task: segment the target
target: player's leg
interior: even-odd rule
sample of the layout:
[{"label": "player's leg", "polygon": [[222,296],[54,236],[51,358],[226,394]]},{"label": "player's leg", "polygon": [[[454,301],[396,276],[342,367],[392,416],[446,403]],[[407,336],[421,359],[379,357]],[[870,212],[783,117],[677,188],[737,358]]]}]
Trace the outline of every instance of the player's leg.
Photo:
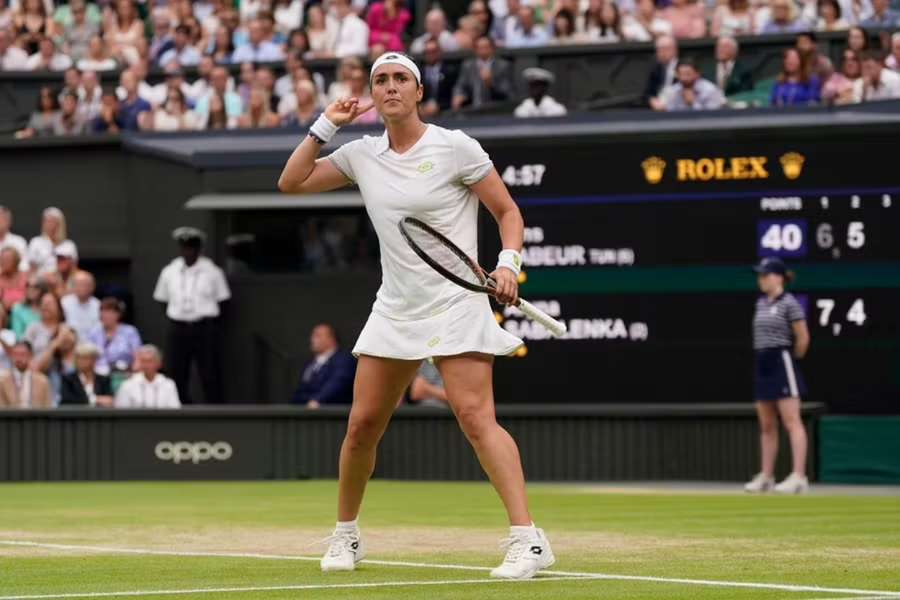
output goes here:
[{"label": "player's leg", "polygon": [[508,432],[497,423],[495,415],[492,381],[493,356],[471,353],[457,356],[439,358],[436,363],[444,382],[449,404],[467,438],[472,445],[482,466],[506,507],[511,527],[508,552],[503,564],[492,572],[493,577],[529,578],[539,570],[553,564],[554,560],[551,548],[542,530],[535,528],[528,510],[523,470],[517,445]]},{"label": "player's leg", "polygon": [[398,399],[411,382],[419,366],[419,361],[405,361],[367,356],[359,356],[354,386],[354,398],[340,455],[338,507],[338,522],[333,536],[329,539],[330,545],[321,563],[322,570],[351,570],[364,555],[364,549],[357,524],[357,520],[366,485],[374,470],[377,446],[387,426]]},{"label": "player's leg", "polygon": [[774,486],[774,472],[779,443],[778,432],[778,415],[775,402],[765,401],[757,401],[756,405],[760,434],[761,470],[759,474],[744,487],[747,492],[763,492],[768,491]]},{"label": "player's leg", "polygon": [[802,420],[800,406],[801,402],[798,397],[782,398],[777,401],[777,409],[780,415],[782,423],[787,431],[790,442],[792,454],[792,472],[787,479],[775,486],[775,490],[782,493],[802,493],[808,490],[808,481],[806,475],[807,443],[807,434]]}]

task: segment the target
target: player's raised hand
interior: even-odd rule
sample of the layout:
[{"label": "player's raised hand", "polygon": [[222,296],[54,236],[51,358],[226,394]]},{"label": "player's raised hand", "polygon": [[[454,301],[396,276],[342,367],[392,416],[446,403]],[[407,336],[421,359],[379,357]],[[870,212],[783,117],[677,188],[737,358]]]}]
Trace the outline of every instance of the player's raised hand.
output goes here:
[{"label": "player's raised hand", "polygon": [[329,105],[325,110],[325,116],[335,125],[339,127],[352,123],[358,116],[366,112],[374,107],[374,101],[361,102],[356,96],[350,98],[340,98]]}]

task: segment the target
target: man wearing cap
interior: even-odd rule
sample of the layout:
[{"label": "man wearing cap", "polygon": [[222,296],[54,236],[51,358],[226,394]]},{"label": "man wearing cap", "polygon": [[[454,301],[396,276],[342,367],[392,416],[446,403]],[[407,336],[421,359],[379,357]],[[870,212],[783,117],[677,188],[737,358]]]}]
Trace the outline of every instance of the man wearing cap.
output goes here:
[{"label": "man wearing cap", "polygon": [[535,67],[524,69],[523,76],[528,83],[529,95],[514,111],[514,115],[519,118],[542,117],[554,117],[566,115],[567,111],[565,107],[547,94],[549,87],[554,82],[554,76],[549,70]]},{"label": "man wearing cap", "polygon": [[86,342],[77,345],[75,349],[75,371],[62,376],[60,405],[84,405],[102,407],[113,407],[113,396],[110,378],[96,373],[95,368],[100,352],[99,348],[92,343]]},{"label": "man wearing cap", "polygon": [[222,403],[223,399],[220,384],[220,303],[230,299],[230,290],[222,270],[208,258],[201,255],[206,236],[202,231],[192,227],[180,227],[173,231],[173,238],[180,246],[180,255],[161,271],[154,293],[154,299],[167,305],[166,314],[169,321],[168,346],[168,370],[175,382],[182,402],[190,404],[189,383],[192,362],[196,360],[206,403]]},{"label": "man wearing cap", "polygon": [[73,242],[69,240],[65,240],[56,247],[54,251],[56,259],[57,271],[59,278],[59,289],[56,291],[57,295],[61,296],[74,291],[75,276],[79,274],[90,274],[78,268],[78,259],[77,250]]}]

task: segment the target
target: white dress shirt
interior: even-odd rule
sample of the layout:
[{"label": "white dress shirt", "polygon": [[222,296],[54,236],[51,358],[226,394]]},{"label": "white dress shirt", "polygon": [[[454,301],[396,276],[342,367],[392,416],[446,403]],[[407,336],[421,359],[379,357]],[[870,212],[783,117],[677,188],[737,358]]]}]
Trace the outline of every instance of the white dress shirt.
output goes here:
[{"label": "white dress shirt", "polygon": [[25,70],[29,69],[28,64],[28,56],[26,52],[15,46],[11,46],[7,50],[0,58],[0,70]]},{"label": "white dress shirt", "polygon": [[143,373],[137,373],[122,384],[117,393],[114,404],[116,408],[149,408],[153,409],[180,408],[181,404],[176,386],[173,380],[159,373],[155,375],[152,381],[147,379]]},{"label": "white dress shirt", "polygon": [[527,98],[514,110],[514,116],[521,118],[538,117],[554,117],[566,115],[567,111],[564,106],[551,97],[546,95],[541,98],[541,102],[536,104],[532,98]]},{"label": "white dress shirt", "polygon": [[64,311],[66,323],[76,332],[79,340],[87,340],[91,331],[100,326],[100,302],[97,298],[92,296],[84,303],[80,302],[75,293],[70,293],[63,296],[60,301]]},{"label": "white dress shirt", "polygon": [[894,72],[886,68],[882,68],[879,80],[879,86],[875,88],[862,78],[857,79],[853,85],[853,94],[855,102],[878,100],[895,99],[900,98],[900,74]]},{"label": "white dress shirt", "polygon": [[32,404],[32,373],[30,370],[20,371],[15,367],[11,371],[14,383],[18,391],[20,404],[20,408],[31,408]]},{"label": "white dress shirt", "polygon": [[336,57],[340,58],[350,56],[368,56],[369,29],[368,24],[352,12],[342,19],[329,16],[326,22],[327,29],[333,32],[331,39],[334,39],[332,50]]},{"label": "white dress shirt", "polygon": [[[27,250],[28,260],[33,267],[37,268],[40,273],[57,272],[57,263],[55,253],[55,249],[59,246],[47,237],[42,235],[31,238]],[[60,243],[69,242],[74,247],[74,243],[69,240]],[[72,258],[77,261],[77,246],[76,249],[76,256]]]},{"label": "white dress shirt", "polygon": [[205,318],[214,318],[220,314],[219,303],[230,298],[230,290],[222,270],[207,257],[202,256],[189,268],[181,257],[176,258],[162,270],[154,292],[154,299],[167,304],[167,316],[172,320],[186,322],[195,322]]}]

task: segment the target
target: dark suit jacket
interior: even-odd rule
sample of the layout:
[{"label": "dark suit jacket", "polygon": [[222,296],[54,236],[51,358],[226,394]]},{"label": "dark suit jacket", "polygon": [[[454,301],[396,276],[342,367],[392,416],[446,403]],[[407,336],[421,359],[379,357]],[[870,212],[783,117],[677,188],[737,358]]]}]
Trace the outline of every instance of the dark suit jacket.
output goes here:
[{"label": "dark suit jacket", "polygon": [[352,392],[357,360],[348,352],[337,350],[318,370],[314,370],[316,360],[309,361],[304,367],[298,387],[293,396],[291,402],[295,404],[305,404],[313,399],[322,404],[348,404],[352,402]]},{"label": "dark suit jacket", "polygon": [[[752,90],[754,85],[752,73],[741,61],[737,60],[727,80],[723,93],[727,96],[743,92]],[[711,67],[704,72],[703,77],[717,85],[718,84],[716,75],[717,63],[714,62]]]},{"label": "dark suit jacket", "polygon": [[[85,390],[78,376],[78,372],[72,372],[62,376],[60,393],[61,397],[60,402],[61,405],[86,405],[89,401]],[[94,393],[98,396],[112,396],[111,382],[109,377],[95,374],[94,387]]]},{"label": "dark suit jacket", "polygon": [[429,67],[426,64],[421,71],[423,78],[424,91],[423,102],[434,100],[442,110],[450,109],[454,87],[457,81],[459,74],[459,68],[452,64],[441,62],[439,67],[440,77],[439,83],[436,87],[431,84],[426,74]]},{"label": "dark suit jacket", "polygon": [[643,100],[645,104],[649,102],[650,99],[659,95],[663,87],[666,70],[666,66],[655,62],[653,68],[649,74],[643,95]]},{"label": "dark suit jacket", "polygon": [[[507,61],[496,56],[491,65],[492,85],[485,95],[484,102],[510,100],[514,95],[514,89],[511,64]],[[461,68],[460,73],[453,91],[454,95],[463,95],[469,100],[465,103],[472,106],[476,88],[482,85],[477,59],[473,58],[465,61]]]}]

